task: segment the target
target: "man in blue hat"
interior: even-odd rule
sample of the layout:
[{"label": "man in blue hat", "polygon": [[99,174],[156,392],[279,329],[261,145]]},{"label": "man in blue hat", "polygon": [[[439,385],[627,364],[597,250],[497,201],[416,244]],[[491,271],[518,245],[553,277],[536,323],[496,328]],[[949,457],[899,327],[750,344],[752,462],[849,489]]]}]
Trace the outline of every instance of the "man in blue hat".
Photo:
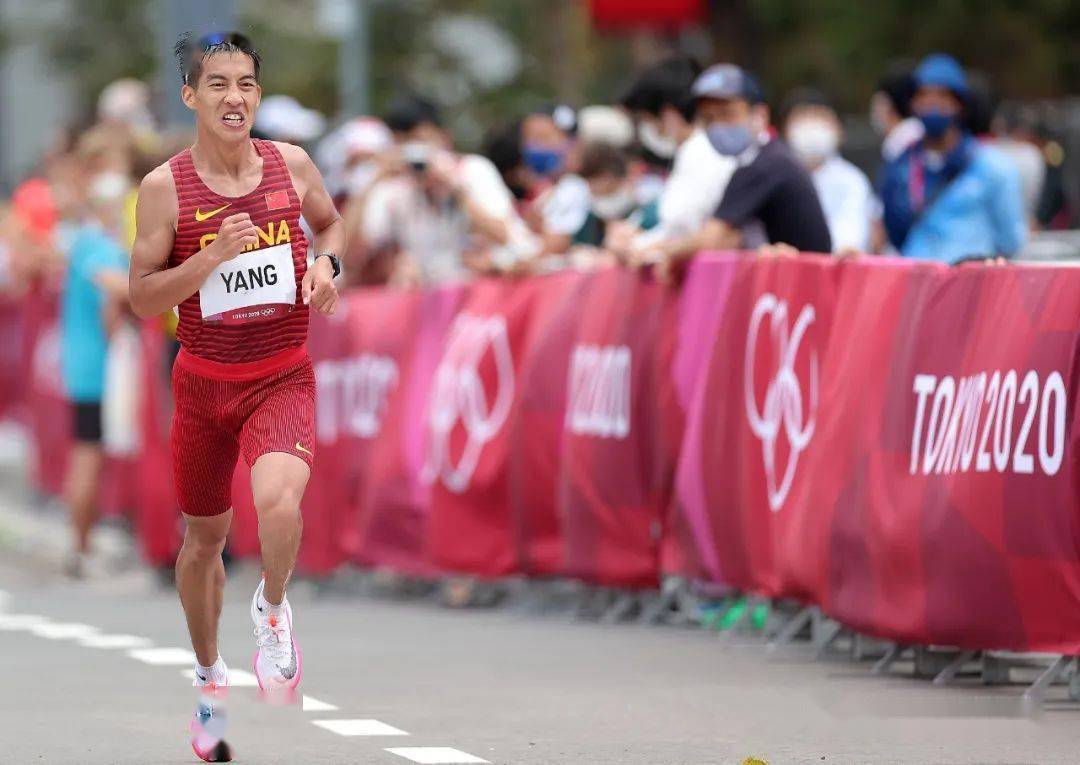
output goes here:
[{"label": "man in blue hat", "polygon": [[916,89],[910,106],[924,128],[924,137],[883,168],[881,192],[887,233],[892,245],[906,257],[952,263],[974,257],[1014,256],[1023,246],[1027,230],[1023,211],[1018,174],[1006,156],[981,144],[963,127],[963,116],[970,94],[965,73],[956,60],[945,54],[928,55],[913,72]]},{"label": "man in blue hat", "polygon": [[694,83],[691,92],[695,102],[695,117],[714,151],[735,161],[736,168],[712,217],[693,235],[664,244],[656,255],[660,262],[659,276],[676,276],[684,263],[698,251],[724,249],[756,249],[765,245],[785,245],[783,249],[814,253],[830,253],[832,248],[830,234],[817,193],[809,175],[786,145],[772,136],[769,127],[769,110],[756,79],[742,68],[732,64],[716,64],[703,72]]}]

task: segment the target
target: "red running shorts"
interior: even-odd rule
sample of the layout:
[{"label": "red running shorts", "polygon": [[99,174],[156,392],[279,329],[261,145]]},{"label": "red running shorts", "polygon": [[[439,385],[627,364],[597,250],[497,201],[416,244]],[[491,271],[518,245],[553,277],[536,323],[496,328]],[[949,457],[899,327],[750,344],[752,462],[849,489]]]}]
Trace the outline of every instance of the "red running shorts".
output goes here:
[{"label": "red running shorts", "polygon": [[174,409],[171,437],[174,479],[180,509],[186,514],[196,516],[215,516],[231,508],[231,484],[238,457],[241,453],[249,468],[262,455],[272,452],[282,452],[295,455],[311,466],[314,458],[315,377],[310,359],[305,359],[273,374],[249,380],[220,380],[195,373],[175,363],[172,375]]}]

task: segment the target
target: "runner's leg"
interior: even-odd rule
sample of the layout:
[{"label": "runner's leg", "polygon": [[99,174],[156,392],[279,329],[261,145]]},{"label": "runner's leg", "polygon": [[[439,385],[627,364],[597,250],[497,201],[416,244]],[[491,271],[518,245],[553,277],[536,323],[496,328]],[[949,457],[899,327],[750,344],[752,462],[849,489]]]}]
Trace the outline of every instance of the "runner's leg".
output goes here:
[{"label": "runner's leg", "polygon": [[304,459],[282,452],[269,452],[259,457],[252,466],[251,475],[254,502],[258,518],[258,527],[265,581],[263,596],[270,604],[280,604],[284,598],[286,583],[294,568],[302,533],[302,522],[300,504],[311,471]]},{"label": "runner's leg", "polygon": [[184,543],[176,565],[176,582],[198,663],[209,668],[217,659],[217,627],[222,605],[225,576],[221,555],[232,519],[231,500],[231,482],[239,452],[239,442],[220,417],[219,408],[222,387],[219,383],[176,368],[173,377],[175,403],[171,439],[175,484],[178,503],[186,522]]},{"label": "runner's leg", "polygon": [[232,516],[232,509],[224,513],[205,517],[184,514],[186,530],[183,544],[176,565],[176,584],[185,614],[193,648],[199,664],[205,667],[211,667],[218,659],[217,630],[221,611],[225,581],[225,572],[221,557]]}]

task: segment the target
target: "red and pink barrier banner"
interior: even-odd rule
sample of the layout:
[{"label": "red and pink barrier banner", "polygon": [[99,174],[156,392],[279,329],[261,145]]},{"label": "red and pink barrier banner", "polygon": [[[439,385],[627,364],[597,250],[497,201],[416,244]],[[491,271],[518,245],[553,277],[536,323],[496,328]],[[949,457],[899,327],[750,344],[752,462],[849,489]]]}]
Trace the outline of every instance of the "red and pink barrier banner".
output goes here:
[{"label": "red and pink barrier banner", "polygon": [[[857,630],[905,642],[1076,653],[1080,648],[1080,510],[1077,465],[1077,345],[1080,340],[1080,272],[1066,267],[948,267],[885,259],[763,259],[733,254],[699,256],[679,291],[619,269],[474,284],[425,292],[358,290],[346,295],[334,317],[313,319],[310,346],[318,380],[316,465],[306,497],[302,569],[325,574],[346,561],[425,577],[454,571],[476,576],[569,576],[608,586],[654,587],[663,574],[680,574],[760,594],[813,603]],[[168,564],[179,542],[168,457],[168,391],[159,332],[144,330],[150,392],[141,398],[144,427],[135,515],[144,553],[152,561]],[[256,527],[245,470],[237,469],[232,550],[239,555],[258,555]]]}]

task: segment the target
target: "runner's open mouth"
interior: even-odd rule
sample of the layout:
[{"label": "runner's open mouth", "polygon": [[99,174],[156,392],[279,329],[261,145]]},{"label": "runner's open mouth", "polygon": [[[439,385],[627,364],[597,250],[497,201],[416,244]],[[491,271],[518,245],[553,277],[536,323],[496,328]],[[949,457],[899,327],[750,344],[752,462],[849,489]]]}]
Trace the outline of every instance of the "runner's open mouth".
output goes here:
[{"label": "runner's open mouth", "polygon": [[246,122],[245,116],[239,112],[228,112],[222,116],[222,122],[231,127],[242,127]]}]

